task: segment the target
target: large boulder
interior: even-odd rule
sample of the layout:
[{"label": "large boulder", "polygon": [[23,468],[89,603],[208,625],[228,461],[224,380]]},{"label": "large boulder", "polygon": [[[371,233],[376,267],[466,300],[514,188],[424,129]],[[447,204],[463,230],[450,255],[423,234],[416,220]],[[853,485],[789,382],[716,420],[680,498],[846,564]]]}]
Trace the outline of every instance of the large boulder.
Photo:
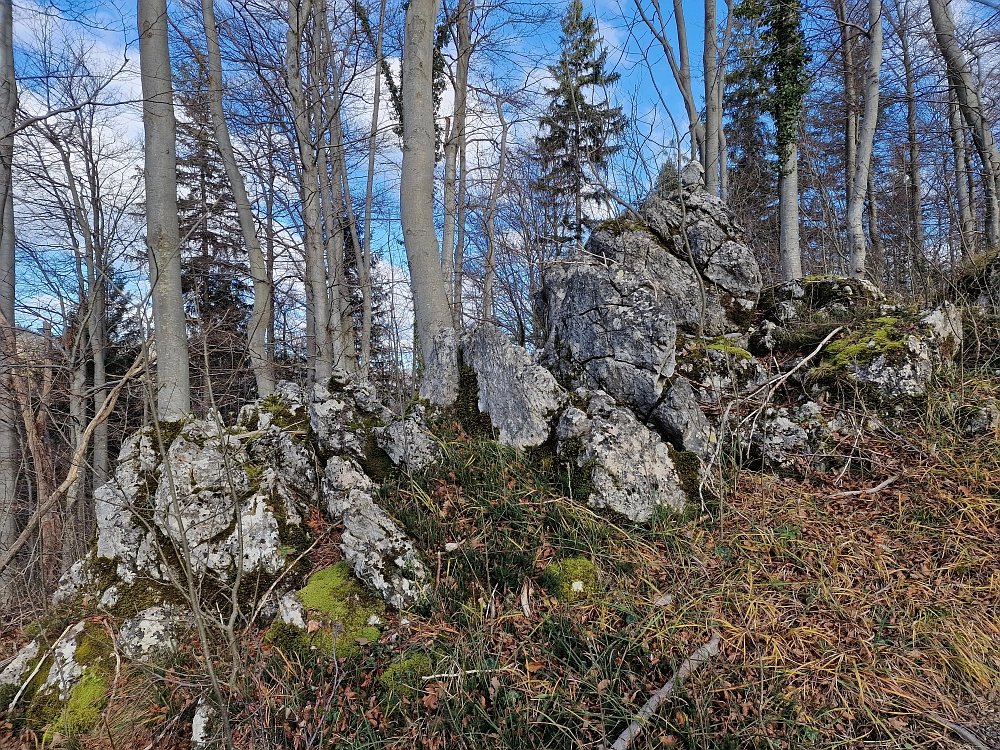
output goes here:
[{"label": "large boulder", "polygon": [[671,449],[653,432],[640,423],[630,411],[620,407],[605,393],[581,390],[576,394],[583,408],[570,407],[564,411],[556,425],[557,449],[559,454],[574,461],[577,467],[584,470],[587,485],[584,493],[590,506],[598,508],[608,508],[636,522],[648,522],[658,507],[664,506],[677,510],[684,509],[686,494],[680,474],[671,457]]},{"label": "large boulder", "polygon": [[544,272],[541,300],[549,326],[549,337],[541,360],[568,386],[603,390],[618,402],[630,406],[643,421],[654,425],[679,448],[706,454],[711,441],[710,426],[699,408],[689,384],[679,383],[675,376],[679,333],[686,337],[715,337],[745,331],[761,288],[761,275],[754,256],[742,240],[726,206],[696,186],[666,198],[650,197],[636,216],[624,216],[595,229],[584,251],[550,264]]}]

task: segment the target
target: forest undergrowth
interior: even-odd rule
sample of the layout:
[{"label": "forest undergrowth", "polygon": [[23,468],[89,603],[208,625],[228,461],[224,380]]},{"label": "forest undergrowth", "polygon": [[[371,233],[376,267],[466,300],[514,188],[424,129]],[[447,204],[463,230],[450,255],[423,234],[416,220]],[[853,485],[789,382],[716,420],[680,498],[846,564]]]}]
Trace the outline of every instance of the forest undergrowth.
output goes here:
[{"label": "forest undergrowth", "polygon": [[[692,674],[631,743],[630,748],[961,747],[948,724],[996,719],[1000,696],[1000,433],[964,438],[958,424],[968,395],[1000,394],[996,373],[956,371],[937,386],[923,413],[890,434],[873,430],[853,446],[853,459],[841,472],[781,477],[727,467],[714,489],[680,515],[664,511],[647,527],[629,527],[578,502],[580,471],[541,451],[521,455],[491,440],[486,426],[448,422],[435,426],[445,457],[423,475],[392,474],[381,484],[380,501],[418,544],[435,575],[431,594],[408,613],[392,616],[377,643],[361,639],[359,656],[334,659],[317,650],[283,650],[264,641],[265,622],[246,626],[237,658],[220,635],[212,656],[224,684],[236,748],[591,748],[610,747],[652,693],[668,680],[684,659],[719,633],[721,653]],[[105,718],[85,736],[52,738],[21,731],[16,715],[6,718],[6,747],[187,748],[195,706],[210,697],[202,650],[193,638],[168,663],[152,667],[118,665]],[[341,559],[334,532],[309,553],[315,570]],[[571,596],[552,563],[568,560],[590,581]],[[26,636],[8,628],[1,648],[8,655]],[[100,613],[90,619],[113,635],[115,623]],[[333,531],[317,516],[310,521],[314,532]],[[49,629],[71,620],[50,614]]]}]

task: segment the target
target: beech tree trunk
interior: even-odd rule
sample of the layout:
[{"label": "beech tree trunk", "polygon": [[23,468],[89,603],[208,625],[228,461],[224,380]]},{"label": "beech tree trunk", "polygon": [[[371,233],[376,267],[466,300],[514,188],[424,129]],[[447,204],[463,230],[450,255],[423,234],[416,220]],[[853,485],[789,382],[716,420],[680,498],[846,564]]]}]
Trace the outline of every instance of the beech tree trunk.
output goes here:
[{"label": "beech tree trunk", "polygon": [[[15,293],[15,246],[12,191],[12,178],[13,134],[0,139],[0,278],[0,550],[6,551],[17,537],[17,529],[14,514],[19,464],[18,436],[16,426],[16,414],[11,378],[13,361],[16,354],[13,329]],[[14,70],[12,0],[0,0],[0,135],[12,133],[17,111],[17,97]],[[16,589],[13,583],[13,570],[8,569],[0,575],[0,608],[12,603]]]},{"label": "beech tree trunk", "polygon": [[158,418],[169,420],[181,420],[190,410],[189,367],[186,328],[181,282],[180,241],[178,225],[176,172],[176,126],[173,103],[166,0],[138,0],[138,25],[140,37],[140,71],[143,99],[144,151],[147,234],[156,353],[157,399]]},{"label": "beech tree trunk", "polygon": [[492,323],[495,315],[494,306],[494,291],[496,272],[496,217],[499,198],[504,181],[509,124],[504,116],[502,100],[498,99],[496,103],[498,118],[501,125],[501,134],[499,160],[496,177],[491,192],[485,217],[487,246],[487,251],[483,297],[483,320]]},{"label": "beech tree trunk", "polygon": [[1000,151],[984,114],[977,85],[973,79],[968,61],[955,36],[955,28],[948,0],[929,0],[930,11],[936,37],[951,77],[961,111],[970,129],[982,165],[986,210],[986,225],[985,229],[987,246],[991,248],[1000,245],[1000,205],[998,197],[998,182],[1000,178]]},{"label": "beech tree trunk", "polygon": [[253,305],[248,323],[248,352],[259,396],[264,397],[273,393],[275,381],[267,343],[268,324],[272,303],[272,292],[263,255],[257,233],[252,210],[242,175],[237,165],[223,106],[222,62],[214,9],[214,0],[202,0],[202,6],[208,56],[208,93],[215,139],[233,194],[244,242],[247,249],[254,296]]},{"label": "beech tree trunk", "polygon": [[414,309],[422,354],[425,362],[430,361],[436,335],[443,329],[453,329],[453,321],[440,264],[439,247],[434,224],[434,184],[435,138],[433,100],[433,44],[439,0],[411,0],[406,12],[402,66],[402,83],[404,122],[400,195],[400,214],[414,300]]},{"label": "beech tree trunk", "polygon": [[975,220],[971,204],[969,188],[965,133],[962,117],[955,92],[955,87],[949,82],[949,128],[954,160],[954,172],[956,184],[956,198],[958,205],[958,226],[962,257],[969,257],[975,250]]},{"label": "beech tree trunk", "polygon": [[705,169],[705,189],[711,196],[718,196],[720,184],[720,132],[722,128],[721,119],[721,103],[718,93],[719,82],[718,73],[717,4],[715,0],[704,0],[705,16],[705,27],[703,51],[703,66],[705,90],[705,140],[703,165]]},{"label": "beech tree trunk", "polygon": [[363,299],[360,364],[362,374],[367,377],[370,373],[371,359],[371,346],[373,319],[373,302],[371,273],[371,236],[377,137],[379,120],[381,89],[381,70],[383,55],[383,43],[387,0],[381,0],[377,33],[375,45],[374,89],[371,125],[368,146],[368,162],[365,198],[364,234],[361,263],[362,271],[360,277]]},{"label": "beech tree trunk", "polygon": [[922,181],[920,151],[917,127],[917,111],[915,85],[915,79],[910,51],[909,25],[910,21],[905,5],[898,11],[899,35],[902,52],[907,103],[907,121],[909,194],[912,234],[912,245],[915,264],[921,264],[924,256],[924,234],[922,200]]},{"label": "beech tree trunk", "polygon": [[853,49],[855,32],[848,18],[845,0],[840,0],[834,4],[840,30],[843,80],[844,126],[845,195],[847,204],[850,204],[857,158],[857,115],[856,111],[857,97],[855,89],[855,78]]},{"label": "beech tree trunk", "polygon": [[307,295],[309,324],[307,328],[311,339],[312,361],[309,366],[313,382],[326,384],[332,373],[334,354],[330,329],[331,319],[331,308],[328,290],[321,216],[317,154],[313,145],[309,114],[305,97],[300,58],[303,31],[311,9],[311,0],[289,0],[287,10],[289,27],[286,37],[286,75],[299,158],[300,174],[301,216],[304,236]]},{"label": "beech tree trunk", "polygon": [[786,146],[779,178],[779,244],[782,279],[788,281],[802,278],[802,271],[799,234],[798,185],[798,154],[797,143],[793,142]]},{"label": "beech tree trunk", "polygon": [[443,250],[445,256],[451,254],[453,258],[453,273],[452,277],[453,289],[452,297],[454,324],[458,328],[462,326],[463,308],[465,204],[467,178],[466,168],[468,75],[472,50],[470,21],[472,0],[459,0],[459,14],[457,22],[458,38],[458,58],[456,68],[455,131],[454,135],[459,159],[459,177],[457,215],[457,240],[452,251],[451,244],[445,244]]},{"label": "beech tree trunk", "polygon": [[869,56],[865,76],[865,98],[863,116],[858,140],[857,159],[847,211],[847,229],[850,253],[850,275],[860,279],[866,277],[867,247],[863,223],[863,213],[879,109],[879,91],[883,36],[881,21],[881,0],[869,0]]}]

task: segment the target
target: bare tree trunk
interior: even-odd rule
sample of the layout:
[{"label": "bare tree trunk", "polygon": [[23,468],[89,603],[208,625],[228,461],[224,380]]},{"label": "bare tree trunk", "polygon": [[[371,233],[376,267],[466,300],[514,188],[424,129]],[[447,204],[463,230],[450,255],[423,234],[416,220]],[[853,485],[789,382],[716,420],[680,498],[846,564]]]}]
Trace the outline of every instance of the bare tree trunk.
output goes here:
[{"label": "bare tree trunk", "polygon": [[248,323],[248,353],[254,373],[259,397],[269,396],[274,390],[273,367],[268,355],[267,342],[267,327],[272,303],[272,293],[250,203],[243,178],[237,165],[223,106],[223,88],[221,55],[214,11],[214,0],[202,0],[202,6],[208,54],[208,93],[215,139],[233,193],[245,245],[247,249],[254,296],[253,305]]},{"label": "bare tree trunk", "polygon": [[959,228],[962,256],[967,257],[974,253],[975,241],[975,220],[972,209],[969,190],[965,133],[954,85],[949,85],[949,128],[953,151],[956,186],[956,196],[959,214]]},{"label": "bare tree trunk", "polygon": [[466,165],[468,76],[472,49],[470,20],[472,0],[459,0],[459,14],[457,23],[458,37],[458,56],[456,71],[455,129],[454,137],[460,161],[457,219],[457,241],[452,252],[451,244],[444,244],[443,252],[446,256],[453,252],[453,290],[452,297],[454,323],[457,328],[461,328],[463,313],[465,195],[467,181]]},{"label": "bare tree trunk", "polygon": [[[724,126],[720,122],[719,133],[720,171],[720,196],[723,201],[728,203],[729,194],[728,142]],[[726,69],[725,60],[723,60],[723,64],[719,66],[719,84],[717,93],[719,101],[720,117],[723,111],[722,104],[722,100],[726,85]],[[730,17],[732,14],[732,6],[729,10]]]},{"label": "bare tree trunk", "polygon": [[487,322],[492,322],[494,318],[494,287],[496,272],[495,264],[496,250],[496,217],[498,201],[504,180],[509,124],[504,116],[502,100],[498,98],[496,103],[498,118],[501,125],[501,135],[499,160],[496,177],[491,192],[486,213],[486,223],[487,254],[484,283],[483,302],[483,319]]},{"label": "bare tree trunk", "polygon": [[[79,474],[66,491],[66,510],[63,519],[61,557],[62,555],[62,570],[66,570],[85,552],[84,504],[87,476],[86,467],[81,466]],[[81,350],[72,357],[72,371],[69,392],[70,445],[74,451],[80,446],[86,424],[86,364]]]},{"label": "bare tree trunk", "polygon": [[846,203],[850,204],[853,191],[854,174],[856,170],[857,154],[857,123],[854,61],[853,52],[855,31],[848,18],[846,4],[846,0],[836,0],[835,7],[840,29],[842,66],[843,72],[844,130],[845,190]]},{"label": "bare tree trunk", "polygon": [[907,123],[909,154],[908,164],[909,182],[909,192],[912,233],[911,234],[914,259],[915,263],[921,263],[924,256],[924,235],[922,201],[922,184],[920,151],[918,139],[915,79],[910,52],[909,26],[910,18],[906,4],[897,2],[899,28],[898,33],[901,44],[907,102]]},{"label": "bare tree trunk", "polygon": [[334,354],[330,331],[331,317],[320,209],[319,180],[316,151],[313,145],[309,114],[305,98],[300,59],[303,31],[311,9],[311,0],[288,0],[288,30],[286,38],[286,73],[301,171],[301,210],[305,248],[307,299],[310,308],[308,314],[312,321],[309,327],[314,355],[310,368],[313,382],[326,384],[332,373]]},{"label": "bare tree trunk", "polygon": [[430,361],[436,336],[440,330],[453,328],[453,319],[440,266],[439,247],[434,225],[433,189],[435,138],[432,88],[433,82],[433,43],[439,0],[411,0],[406,13],[402,67],[404,122],[400,200],[400,213],[414,299],[414,308],[422,355],[425,362]]},{"label": "bare tree trunk", "polygon": [[788,281],[802,278],[802,270],[799,233],[798,182],[798,154],[797,143],[793,141],[786,146],[779,177],[779,244],[782,279]]},{"label": "bare tree trunk", "polygon": [[[11,379],[16,349],[13,329],[15,292],[15,245],[12,191],[13,130],[17,111],[17,97],[14,70],[12,0],[0,0],[0,104],[0,133],[9,134],[0,141],[0,263],[0,387],[0,550],[8,550],[18,535],[14,513],[17,496],[17,480],[20,461],[14,396]],[[5,570],[0,575],[0,608],[12,604],[16,591],[12,578],[13,570]]]},{"label": "bare tree trunk", "polygon": [[869,59],[866,67],[864,109],[858,142],[857,160],[847,213],[847,231],[851,256],[851,276],[861,279],[865,277],[867,248],[863,223],[863,211],[879,110],[879,88],[882,51],[881,0],[869,0]]},{"label": "bare tree trunk", "polygon": [[703,66],[705,90],[705,144],[703,156],[703,165],[705,169],[705,189],[711,195],[717,197],[719,193],[720,175],[719,165],[721,118],[721,104],[718,94],[718,67],[717,9],[716,0],[704,0],[705,20],[705,27],[703,51]]},{"label": "bare tree trunk", "polygon": [[[867,199],[868,236],[871,249],[871,256],[868,260],[869,271],[873,265],[875,273],[886,266],[886,262],[880,229],[877,196],[874,178],[875,167],[873,163],[868,172],[866,191]],[[879,274],[874,273],[875,278],[879,278]]]},{"label": "bare tree trunk", "polygon": [[649,13],[640,0],[634,0],[635,5],[643,21],[662,48],[674,79],[682,96],[689,125],[692,155],[692,159],[701,159],[704,152],[705,129],[700,121],[697,103],[693,93],[683,0],[673,0],[673,13],[677,31],[678,49],[676,54],[668,38],[666,29],[667,19],[661,8],[658,0],[653,0],[653,12]]},{"label": "bare tree trunk", "polygon": [[185,317],[181,283],[180,243],[178,224],[176,170],[176,124],[174,116],[166,0],[138,0],[138,25],[140,36],[140,67],[143,102],[145,188],[147,231],[156,349],[157,401],[158,417],[167,420],[182,419],[190,410],[189,366]]},{"label": "bare tree trunk", "polygon": [[361,263],[362,271],[360,275],[363,299],[361,342],[361,371],[364,376],[369,376],[371,365],[371,352],[373,317],[373,301],[371,275],[371,241],[377,135],[379,120],[381,89],[381,69],[383,54],[383,43],[387,0],[381,0],[375,49],[374,90],[371,126],[368,148],[368,163],[365,200],[364,235]]},{"label": "bare tree trunk", "polygon": [[1000,199],[998,195],[998,182],[1000,178],[1000,151],[984,114],[978,89],[963,51],[956,39],[954,23],[949,5],[949,0],[929,0],[931,16],[938,44],[942,51],[962,113],[970,129],[983,169],[983,181],[986,204],[986,241],[989,248],[1000,246]]}]

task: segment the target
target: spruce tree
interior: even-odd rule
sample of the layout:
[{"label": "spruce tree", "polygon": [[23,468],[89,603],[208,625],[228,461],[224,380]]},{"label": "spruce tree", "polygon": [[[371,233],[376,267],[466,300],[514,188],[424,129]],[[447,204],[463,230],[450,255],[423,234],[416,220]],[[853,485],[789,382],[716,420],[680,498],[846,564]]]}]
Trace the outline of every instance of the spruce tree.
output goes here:
[{"label": "spruce tree", "polygon": [[610,196],[602,183],[612,156],[621,148],[615,142],[628,125],[620,107],[613,107],[602,92],[605,87],[617,81],[620,75],[606,70],[608,52],[602,46],[593,16],[584,14],[581,0],[572,0],[561,23],[561,55],[556,65],[547,66],[556,86],[544,89],[550,100],[547,110],[540,120],[540,132],[536,139],[542,174],[533,186],[539,191],[555,230],[555,240],[560,244],[572,241],[581,247],[585,228],[590,228],[592,204],[608,203]]},{"label": "spruce tree", "polygon": [[[209,406],[207,386],[210,377],[216,403],[236,409],[254,387],[247,375],[249,365],[245,342],[251,295],[247,258],[234,197],[214,137],[206,90],[207,82],[201,67],[194,62],[180,65],[177,77],[177,99],[182,111],[177,126],[177,154],[178,214],[181,242],[182,285],[188,322],[192,369],[192,400],[196,409],[203,410]],[[204,351],[208,351],[208,369],[206,373]]]}]

